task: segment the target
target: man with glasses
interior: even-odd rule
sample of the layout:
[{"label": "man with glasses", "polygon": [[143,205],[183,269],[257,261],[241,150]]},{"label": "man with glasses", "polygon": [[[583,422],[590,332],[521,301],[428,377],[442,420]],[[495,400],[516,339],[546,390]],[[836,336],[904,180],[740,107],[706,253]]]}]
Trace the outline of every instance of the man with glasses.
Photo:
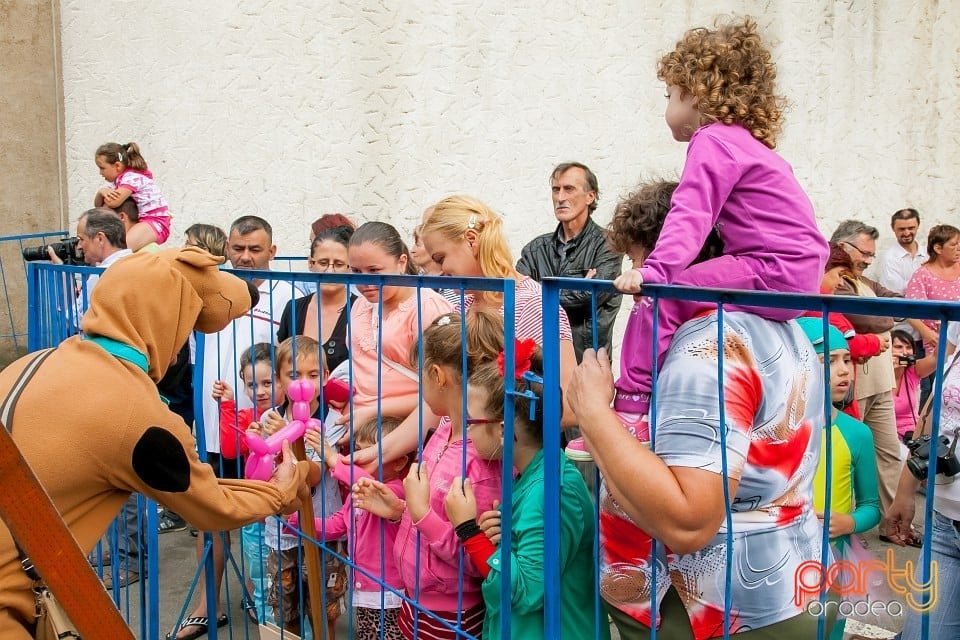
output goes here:
[{"label": "man with glasses", "polygon": [[[859,405],[863,422],[871,429],[874,439],[882,514],[886,514],[891,505],[896,492],[901,463],[892,392],[895,382],[892,357],[882,354],[856,365],[855,399]],[[903,296],[867,278],[863,274],[876,257],[876,240],[879,234],[876,228],[855,220],[847,220],[840,223],[831,237],[831,242],[843,247],[853,260],[853,270],[836,291],[837,295],[849,295],[867,298]],[[845,314],[858,333],[872,333],[878,335],[884,352],[890,345],[890,331],[896,322],[893,318],[867,315]],[[886,541],[885,519],[880,524],[881,539]]]}]

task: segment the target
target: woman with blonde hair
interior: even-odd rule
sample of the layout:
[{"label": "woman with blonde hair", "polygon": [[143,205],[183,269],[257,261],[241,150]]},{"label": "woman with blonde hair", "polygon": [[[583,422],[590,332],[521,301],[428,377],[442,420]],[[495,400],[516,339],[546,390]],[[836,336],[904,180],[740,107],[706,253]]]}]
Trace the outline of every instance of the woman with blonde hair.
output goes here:
[{"label": "woman with blonde hair", "polygon": [[[462,277],[506,278],[515,280],[515,338],[532,338],[539,346],[543,347],[542,318],[542,290],[538,282],[518,272],[503,230],[502,218],[480,200],[466,195],[453,195],[438,202],[420,228],[420,236],[428,254],[440,267],[444,275]],[[419,412],[415,412],[397,429],[382,440],[384,460],[408,453],[416,447],[421,414],[423,430],[435,427],[440,417],[430,415],[429,409],[424,408]],[[570,324],[565,312],[558,306],[557,311],[560,317],[560,388],[565,389],[576,363]],[[497,312],[502,316],[504,312],[502,293],[464,290],[462,310],[482,309]],[[564,399],[562,427],[575,425],[575,419]],[[355,454],[360,462],[376,459],[376,450],[364,450]],[[459,298],[454,305],[454,312],[462,311]]]}]

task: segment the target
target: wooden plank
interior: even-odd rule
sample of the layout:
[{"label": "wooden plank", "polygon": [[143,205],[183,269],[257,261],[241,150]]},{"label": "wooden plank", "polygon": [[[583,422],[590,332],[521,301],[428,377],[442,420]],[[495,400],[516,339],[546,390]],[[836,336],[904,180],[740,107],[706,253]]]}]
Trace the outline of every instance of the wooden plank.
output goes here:
[{"label": "wooden plank", "polygon": [[109,638],[119,640],[133,640],[134,636],[123,619],[45,490],[13,441],[6,428],[0,425],[0,515],[14,538],[34,564],[37,570],[84,638]]},{"label": "wooden plank", "polygon": [[[322,575],[319,549],[313,544],[309,543],[304,545],[304,557],[306,561],[308,593],[311,611],[310,619],[314,637],[319,638],[324,637],[327,622],[326,611],[322,604],[321,589],[325,589],[325,583],[321,580]],[[306,499],[302,500],[299,512],[300,530],[312,531],[315,516],[311,497],[308,492]],[[298,460],[307,460],[303,437],[292,443],[292,448]]]}]

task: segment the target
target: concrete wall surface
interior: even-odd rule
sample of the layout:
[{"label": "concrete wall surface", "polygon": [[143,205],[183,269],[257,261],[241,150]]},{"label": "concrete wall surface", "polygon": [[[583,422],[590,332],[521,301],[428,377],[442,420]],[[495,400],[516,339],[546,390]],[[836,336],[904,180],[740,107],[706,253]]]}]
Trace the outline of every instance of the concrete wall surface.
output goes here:
[{"label": "concrete wall surface", "polygon": [[[0,0],[0,150],[0,237],[61,229],[66,222],[66,200],[62,100],[60,70],[60,47],[59,3],[55,0]],[[4,285],[0,295],[0,368],[25,350],[26,287],[20,255],[20,245],[16,242],[0,242],[0,263],[4,276]]]},{"label": "concrete wall surface", "polygon": [[779,151],[791,162],[817,208],[821,226],[828,233],[840,219],[856,215],[885,227],[894,209],[915,205],[929,222],[957,219],[951,179],[960,156],[958,105],[960,2],[701,2],[687,1],[505,2],[424,1],[322,2],[255,0],[187,4],[168,0],[94,3],[66,0],[62,7],[67,163],[71,220],[87,208],[101,182],[92,158],[97,145],[107,141],[137,141],[171,203],[176,241],[189,223],[207,221],[224,225],[240,214],[257,213],[274,222],[281,253],[305,252],[307,223],[322,212],[347,211],[362,219],[387,219],[409,231],[422,208],[448,193],[468,191],[503,213],[516,252],[533,234],[553,228],[547,178],[554,163],[575,159],[589,164],[599,176],[602,194],[598,220],[606,222],[616,198],[643,176],[679,174],[686,146],[673,141],[663,121],[664,89],[655,77],[655,63],[690,26],[711,25],[714,15],[731,10],[756,16],[775,47],[781,91],[792,103]]}]

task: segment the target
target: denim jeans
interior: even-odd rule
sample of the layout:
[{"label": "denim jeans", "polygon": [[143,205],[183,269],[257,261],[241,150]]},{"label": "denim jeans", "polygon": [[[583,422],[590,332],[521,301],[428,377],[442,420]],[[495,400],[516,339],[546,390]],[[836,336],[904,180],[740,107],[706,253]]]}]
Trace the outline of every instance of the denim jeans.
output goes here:
[{"label": "denim jeans", "polygon": [[256,613],[260,622],[274,622],[271,610],[266,604],[268,575],[266,570],[266,566],[269,549],[265,543],[263,522],[256,522],[241,528],[241,547],[246,563],[247,576],[253,586],[252,596]]},{"label": "denim jeans", "polygon": [[[931,560],[937,564],[936,586],[937,590],[937,600],[929,614],[930,621],[928,639],[960,638],[960,558],[960,533],[952,520],[934,510],[932,521]],[[904,629],[899,637],[903,640],[920,640],[922,615],[907,607]],[[919,556],[914,580],[919,583],[922,578],[922,556]]]},{"label": "denim jeans", "polygon": [[145,575],[146,561],[146,541],[144,535],[144,530],[146,526],[146,514],[139,511],[138,494],[134,493],[130,495],[120,513],[120,522],[118,526],[116,539],[109,530],[107,536],[110,555],[117,562],[121,569],[126,569],[140,573]]}]

